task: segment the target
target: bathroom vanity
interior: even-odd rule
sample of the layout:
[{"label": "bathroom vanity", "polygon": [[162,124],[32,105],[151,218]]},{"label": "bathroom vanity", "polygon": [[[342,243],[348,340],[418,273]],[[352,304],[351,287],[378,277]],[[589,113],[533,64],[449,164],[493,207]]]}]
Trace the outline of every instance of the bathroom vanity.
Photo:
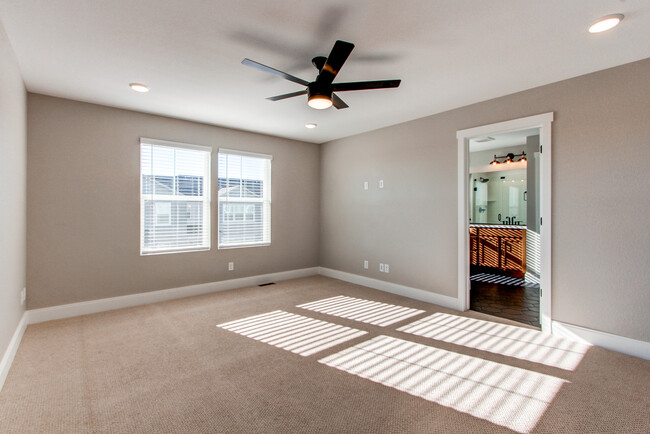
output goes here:
[{"label": "bathroom vanity", "polygon": [[526,226],[497,224],[470,224],[470,262],[471,266],[488,267],[509,272],[518,277],[523,277],[526,272]]}]

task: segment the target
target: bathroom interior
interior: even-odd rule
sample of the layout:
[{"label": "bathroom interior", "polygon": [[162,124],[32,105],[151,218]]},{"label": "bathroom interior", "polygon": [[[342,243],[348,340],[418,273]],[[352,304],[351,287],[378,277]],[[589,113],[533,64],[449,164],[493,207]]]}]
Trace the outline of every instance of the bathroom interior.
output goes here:
[{"label": "bathroom interior", "polygon": [[539,129],[535,128],[477,138],[470,141],[469,175],[470,255],[470,309],[488,314],[505,318],[536,327],[540,326],[540,307],[539,303],[541,259],[540,218],[540,160]]}]

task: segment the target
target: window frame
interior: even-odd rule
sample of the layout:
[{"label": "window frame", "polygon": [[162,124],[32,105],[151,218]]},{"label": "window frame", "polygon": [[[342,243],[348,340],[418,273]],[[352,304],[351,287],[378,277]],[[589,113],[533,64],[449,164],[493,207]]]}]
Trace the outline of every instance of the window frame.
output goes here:
[{"label": "window frame", "polygon": [[[246,151],[223,148],[217,149],[217,210],[217,250],[257,247],[266,247],[271,245],[272,239],[272,166],[273,155],[268,154],[264,154]],[[220,175],[219,172],[219,158],[221,154],[255,158],[267,160],[268,164],[266,184],[263,188],[266,193],[262,198],[248,198],[241,201],[236,201],[221,200],[218,195],[219,186],[218,185]],[[264,240],[260,242],[250,242],[223,244],[221,241],[221,204],[235,206],[240,203],[244,208],[243,218],[242,222],[246,222],[246,211],[247,204],[244,202],[254,202],[262,204],[262,227],[268,226],[268,240]],[[266,223],[264,217],[267,214],[265,211],[265,205],[268,210],[268,215]],[[230,214],[235,218],[235,213],[231,212]]]},{"label": "window frame", "polygon": [[[139,192],[140,210],[140,256],[208,251],[210,251],[212,243],[211,220],[212,207],[211,204],[211,185],[212,147],[184,143],[164,140],[141,137],[139,143],[140,162],[139,167],[140,188]],[[206,159],[205,176],[202,187],[203,189],[203,196],[198,196],[194,197],[190,196],[184,197],[173,195],[157,195],[154,193],[150,194],[148,199],[158,200],[162,202],[189,201],[198,202],[202,204],[202,208],[203,216],[202,225],[204,229],[203,237],[206,243],[199,246],[187,246],[175,248],[158,249],[154,250],[145,249],[145,196],[143,193],[143,170],[142,151],[143,145],[155,146],[176,149],[183,149],[206,152],[208,154]]]}]

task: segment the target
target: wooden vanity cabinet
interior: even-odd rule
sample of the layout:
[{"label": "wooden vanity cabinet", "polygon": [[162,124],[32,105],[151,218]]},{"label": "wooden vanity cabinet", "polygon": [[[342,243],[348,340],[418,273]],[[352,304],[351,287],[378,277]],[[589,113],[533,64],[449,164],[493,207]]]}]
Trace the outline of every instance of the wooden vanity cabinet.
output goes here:
[{"label": "wooden vanity cabinet", "polygon": [[524,276],[526,269],[526,229],[510,228],[501,228],[497,226],[485,226],[483,227],[470,227],[470,264],[474,266],[487,267],[494,268],[503,271],[514,272],[518,275]]}]

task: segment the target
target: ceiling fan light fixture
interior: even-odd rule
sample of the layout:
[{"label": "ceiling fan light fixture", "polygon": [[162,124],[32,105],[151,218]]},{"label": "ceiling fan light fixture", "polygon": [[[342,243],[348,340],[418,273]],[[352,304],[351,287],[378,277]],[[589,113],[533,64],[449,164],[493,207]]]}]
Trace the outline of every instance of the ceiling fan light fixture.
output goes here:
[{"label": "ceiling fan light fixture", "polygon": [[333,105],[331,98],[324,95],[311,95],[308,100],[308,105],[312,108],[320,110],[327,109]]},{"label": "ceiling fan light fixture", "polygon": [[616,26],[621,22],[624,17],[625,16],[619,13],[617,14],[613,14],[602,17],[591,25],[588,30],[591,33],[600,33],[611,29]]}]

